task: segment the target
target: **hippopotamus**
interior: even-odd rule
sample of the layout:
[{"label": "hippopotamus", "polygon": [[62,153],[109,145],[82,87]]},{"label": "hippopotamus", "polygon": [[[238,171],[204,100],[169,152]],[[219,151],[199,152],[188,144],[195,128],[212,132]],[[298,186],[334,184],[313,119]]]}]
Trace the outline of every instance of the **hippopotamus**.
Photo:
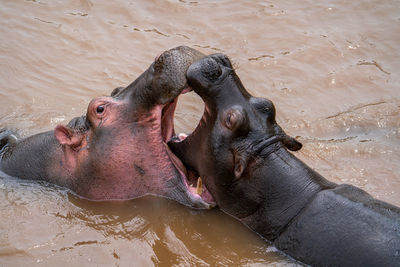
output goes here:
[{"label": "hippopotamus", "polygon": [[221,210],[232,216],[275,245],[278,249],[297,260],[313,266],[400,266],[400,208],[374,198],[366,192],[355,186],[330,182],[293,155],[292,151],[298,150],[303,146],[297,140],[287,135],[275,120],[275,108],[271,100],[252,96],[245,88],[236,74],[228,57],[222,54],[215,54],[203,58],[191,65],[187,71],[188,84],[205,102],[204,114],[197,128],[183,140],[174,139],[169,142],[170,149],[183,161],[189,171],[197,174],[210,192]]},{"label": "hippopotamus", "polygon": [[204,55],[199,52],[184,45],[162,53],[150,66],[147,70],[128,86],[116,88],[109,97],[99,97],[92,100],[88,106],[86,116],[74,118],[66,125],[57,125],[54,130],[34,135],[22,140],[18,140],[6,131],[2,132],[0,170],[8,175],[24,179],[43,180],[68,188],[80,196],[92,200],[119,200],[130,199],[150,194],[172,199],[190,207],[201,209],[207,209],[214,206],[213,198],[196,194],[196,189],[190,187],[186,178],[186,174],[179,159],[171,152],[166,143],[174,134],[173,116],[179,95],[188,90],[185,73],[190,64]]}]

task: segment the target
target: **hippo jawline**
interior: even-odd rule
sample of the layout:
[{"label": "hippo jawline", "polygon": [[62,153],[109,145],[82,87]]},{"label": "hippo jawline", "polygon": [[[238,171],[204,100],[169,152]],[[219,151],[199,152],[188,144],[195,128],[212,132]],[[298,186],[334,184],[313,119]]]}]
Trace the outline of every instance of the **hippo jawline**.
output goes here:
[{"label": "hippo jawline", "polygon": [[[162,141],[166,149],[168,155],[171,161],[175,167],[179,172],[182,178],[184,184],[187,188],[189,192],[197,198],[198,197],[202,198],[204,201],[212,206],[215,206],[215,200],[211,194],[202,182],[201,178],[199,176],[194,170],[190,170],[169,147],[168,143],[174,142],[173,143],[182,141],[186,139],[187,135],[181,133],[177,135],[175,134],[174,125],[174,114],[178,100],[179,96],[177,96],[174,100],[164,106],[162,110],[161,121],[161,131]],[[190,88],[187,90],[183,90],[181,94],[186,93],[191,90]]]}]

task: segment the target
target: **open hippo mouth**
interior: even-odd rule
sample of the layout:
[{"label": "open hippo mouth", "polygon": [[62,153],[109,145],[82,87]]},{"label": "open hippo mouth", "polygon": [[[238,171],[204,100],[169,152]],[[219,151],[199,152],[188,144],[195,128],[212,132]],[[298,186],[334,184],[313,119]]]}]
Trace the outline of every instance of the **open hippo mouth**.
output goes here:
[{"label": "open hippo mouth", "polygon": [[[137,79],[131,84],[125,88],[116,88],[111,94],[112,98],[128,101],[128,113],[133,115],[133,120],[151,124],[151,127],[146,126],[147,136],[147,140],[140,141],[151,143],[152,154],[154,157],[154,166],[148,166],[146,173],[153,172],[153,177],[159,176],[170,177],[174,178],[161,178],[164,189],[160,189],[162,195],[179,201],[182,203],[192,207],[203,208],[209,208],[215,206],[214,199],[196,175],[186,167],[178,157],[172,152],[168,146],[168,142],[181,141],[184,139],[184,135],[175,136],[174,127],[174,114],[179,96],[192,90],[188,85],[186,77],[186,71],[192,63],[206,56],[198,51],[185,46],[181,46],[165,52],[158,56],[150,67]],[[184,197],[189,198],[189,200],[183,200]],[[169,166],[175,168],[174,172]],[[177,171],[176,175],[172,174]]]},{"label": "open hippo mouth", "polygon": [[[176,143],[181,142],[187,138],[187,135],[182,133],[176,135],[174,128],[174,114],[178,100],[179,96],[171,102],[165,105],[162,110],[161,123],[161,130],[162,140],[166,148],[169,157],[172,162],[181,175],[183,181],[182,181],[194,198],[200,198],[204,201],[212,206],[216,205],[214,199],[199,176],[197,172],[190,168],[187,168],[184,164],[171,150],[167,144],[170,143]],[[192,90],[189,86],[180,93],[184,94]]]}]

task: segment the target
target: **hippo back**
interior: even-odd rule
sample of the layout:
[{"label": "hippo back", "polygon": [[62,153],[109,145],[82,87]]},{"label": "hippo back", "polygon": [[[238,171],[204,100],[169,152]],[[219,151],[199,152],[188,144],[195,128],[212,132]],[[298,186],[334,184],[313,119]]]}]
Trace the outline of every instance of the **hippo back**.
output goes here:
[{"label": "hippo back", "polygon": [[334,189],[324,190],[318,193],[311,203],[296,217],[282,234],[274,242],[277,247],[295,258],[314,266],[322,266],[327,264],[335,266],[400,266],[400,208],[373,198],[366,192],[356,187],[349,185],[339,185]]}]

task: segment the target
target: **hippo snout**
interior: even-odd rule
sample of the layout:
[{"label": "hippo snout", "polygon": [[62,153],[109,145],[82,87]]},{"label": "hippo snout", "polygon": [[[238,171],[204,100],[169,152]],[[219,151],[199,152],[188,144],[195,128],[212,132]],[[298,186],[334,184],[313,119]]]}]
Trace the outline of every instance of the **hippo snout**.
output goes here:
[{"label": "hippo snout", "polygon": [[196,50],[186,46],[180,46],[163,53],[158,57],[156,59],[152,67],[153,67],[152,75],[148,81],[153,89],[153,93],[158,91],[158,104],[165,104],[169,102],[180,94],[181,94],[182,90],[188,86],[186,76],[186,72],[189,66],[194,62],[204,57],[205,55]]},{"label": "hippo snout", "polygon": [[188,69],[186,75],[188,82],[189,86],[191,86],[195,92],[202,96],[208,95],[212,94],[212,90],[209,90],[211,86],[215,87],[219,80],[221,80],[234,70],[229,59],[226,55],[222,54],[214,54],[207,57],[201,59],[191,65]]}]

